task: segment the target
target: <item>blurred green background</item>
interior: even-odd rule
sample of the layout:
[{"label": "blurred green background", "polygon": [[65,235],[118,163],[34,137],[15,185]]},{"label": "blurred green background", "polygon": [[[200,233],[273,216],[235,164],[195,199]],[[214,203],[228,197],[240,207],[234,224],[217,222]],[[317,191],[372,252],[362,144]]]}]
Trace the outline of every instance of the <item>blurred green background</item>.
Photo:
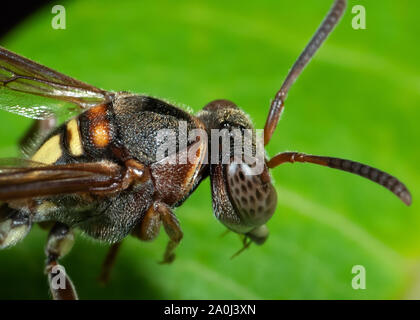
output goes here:
[{"label": "blurred green background", "polygon": [[[279,202],[277,211],[268,225],[272,234],[262,247],[254,246],[234,259],[229,259],[241,246],[238,236],[232,233],[221,238],[225,228],[213,217],[209,182],[205,182],[176,212],[184,232],[184,238],[177,252],[177,260],[171,265],[159,265],[167,240],[164,231],[153,243],[143,243],[131,238],[124,242],[109,285],[103,289],[96,280],[108,246],[80,235],[72,251],[63,261],[82,298],[180,299],[383,299],[420,298],[420,281],[419,142],[420,92],[418,3],[409,0],[359,1],[350,1],[344,19],[291,90],[282,119],[268,150],[269,154],[290,150],[349,158],[373,165],[401,178],[413,193],[413,206],[407,207],[388,191],[357,176],[307,164],[286,164],[273,171]],[[270,101],[293,63],[329,9],[332,0],[190,1],[65,1],[67,29],[62,30],[51,29],[51,6],[44,7],[1,40],[2,46],[78,79],[108,90],[126,90],[164,98],[196,111],[215,98],[231,99],[250,114],[257,128],[263,128]],[[43,273],[45,233],[35,226],[25,240],[14,247],[0,252],[0,299],[49,298],[46,280]],[[0,157],[18,156],[17,141],[32,121],[6,112],[0,112]],[[367,14],[367,30],[352,30],[351,6],[363,3]],[[366,290],[354,290],[351,285],[353,265],[363,265],[366,269]]]}]

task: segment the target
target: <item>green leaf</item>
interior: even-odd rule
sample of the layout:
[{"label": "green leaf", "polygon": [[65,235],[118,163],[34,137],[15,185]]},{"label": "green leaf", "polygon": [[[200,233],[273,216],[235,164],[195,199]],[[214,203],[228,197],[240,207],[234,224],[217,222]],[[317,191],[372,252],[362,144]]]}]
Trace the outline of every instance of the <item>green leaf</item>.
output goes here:
[{"label": "green leaf", "polygon": [[[124,242],[109,285],[102,289],[96,281],[107,247],[80,235],[72,252],[63,261],[82,298],[189,299],[374,299],[419,298],[420,220],[418,201],[420,194],[419,150],[420,89],[417,8],[413,2],[388,0],[366,3],[367,30],[352,30],[351,2],[344,18],[290,91],[283,117],[268,148],[269,154],[289,150],[354,159],[387,171],[403,180],[412,192],[414,205],[406,207],[388,191],[358,177],[308,164],[284,164],[272,172],[279,199],[277,212],[269,223],[270,237],[262,247],[253,246],[234,259],[229,259],[242,245],[237,235],[231,233],[221,238],[224,229],[213,216],[209,183],[205,182],[176,212],[185,234],[173,265],[159,265],[167,240],[164,231],[154,243],[145,243],[129,238]],[[122,90],[145,93],[173,101],[182,107],[189,106],[195,113],[211,100],[223,98],[232,100],[249,113],[258,129],[263,127],[270,102],[295,59],[306,44],[333,1],[161,1],[66,1],[66,30],[51,29],[51,7],[43,8],[7,36],[0,45],[85,82],[109,90]],[[0,298],[49,298],[43,271],[45,232],[36,226],[24,241],[11,249],[0,252]],[[28,119],[0,111],[0,157],[17,156],[17,141],[31,123]],[[362,264],[366,270],[366,290],[352,289],[352,268]]]}]

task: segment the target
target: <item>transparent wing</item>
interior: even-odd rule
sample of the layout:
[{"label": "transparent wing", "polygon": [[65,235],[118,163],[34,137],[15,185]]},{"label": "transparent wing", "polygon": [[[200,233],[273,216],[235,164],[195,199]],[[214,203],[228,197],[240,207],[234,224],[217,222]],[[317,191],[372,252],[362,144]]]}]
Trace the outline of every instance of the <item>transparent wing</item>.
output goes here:
[{"label": "transparent wing", "polygon": [[9,172],[13,170],[13,169],[20,168],[36,167],[45,166],[45,164],[27,159],[17,158],[0,158],[0,174],[5,172]]},{"label": "transparent wing", "polygon": [[42,119],[69,114],[77,114],[92,106],[110,101],[113,93],[105,91],[72,78],[25,58],[12,52],[0,47],[0,109],[31,118],[38,119]]}]

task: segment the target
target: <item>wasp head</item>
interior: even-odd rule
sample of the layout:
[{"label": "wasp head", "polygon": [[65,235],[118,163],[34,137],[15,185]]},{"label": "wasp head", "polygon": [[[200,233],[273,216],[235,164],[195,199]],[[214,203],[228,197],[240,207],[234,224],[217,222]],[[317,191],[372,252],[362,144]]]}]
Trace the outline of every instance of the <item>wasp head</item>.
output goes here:
[{"label": "wasp head", "polygon": [[216,218],[232,231],[246,236],[256,243],[261,244],[266,240],[268,233],[265,223],[271,218],[275,210],[277,202],[277,196],[270,177],[265,161],[265,156],[263,144],[246,113],[240,109],[232,102],[225,100],[215,100],[207,105],[199,117],[205,124],[209,133],[210,177],[212,190],[213,208]]}]

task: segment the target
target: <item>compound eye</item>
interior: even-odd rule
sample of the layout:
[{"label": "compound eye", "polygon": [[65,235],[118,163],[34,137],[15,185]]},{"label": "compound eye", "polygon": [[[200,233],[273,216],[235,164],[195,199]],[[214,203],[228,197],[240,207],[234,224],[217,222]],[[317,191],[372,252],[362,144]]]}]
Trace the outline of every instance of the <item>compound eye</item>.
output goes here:
[{"label": "compound eye", "polygon": [[[250,174],[250,167],[246,164],[219,164],[210,166],[210,177],[212,193],[213,210],[216,218],[228,228],[236,233],[245,234],[252,233],[258,228],[265,224],[271,217],[276,209],[277,199],[277,195],[268,173],[268,168],[264,165],[263,172],[259,175]],[[256,234],[255,237],[265,238]]]},{"label": "compound eye", "polygon": [[254,175],[247,164],[244,163],[240,164],[232,164],[228,165],[226,175],[227,179],[226,180],[228,192],[236,212],[242,222],[247,225],[256,227],[260,226],[269,220],[275,211],[277,202],[277,195],[275,190],[270,181],[265,181],[268,179],[264,179],[264,175],[268,177],[268,172],[267,168],[264,168],[265,172],[259,175]]}]

